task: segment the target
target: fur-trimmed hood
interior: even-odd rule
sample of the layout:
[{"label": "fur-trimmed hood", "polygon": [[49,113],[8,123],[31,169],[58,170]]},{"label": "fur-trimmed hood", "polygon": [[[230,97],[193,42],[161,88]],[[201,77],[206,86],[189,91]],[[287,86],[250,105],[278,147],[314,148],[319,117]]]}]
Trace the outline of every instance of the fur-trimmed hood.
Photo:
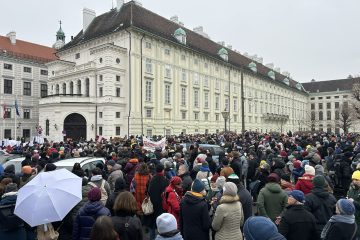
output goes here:
[{"label": "fur-trimmed hood", "polygon": [[239,196],[237,195],[235,196],[223,195],[220,200],[220,204],[225,203],[231,203],[239,201]]}]

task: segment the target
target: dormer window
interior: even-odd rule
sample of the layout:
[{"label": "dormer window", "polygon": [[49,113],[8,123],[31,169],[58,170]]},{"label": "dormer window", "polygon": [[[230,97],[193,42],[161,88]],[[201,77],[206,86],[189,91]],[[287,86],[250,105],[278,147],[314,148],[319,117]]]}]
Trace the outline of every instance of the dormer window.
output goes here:
[{"label": "dormer window", "polygon": [[218,54],[224,61],[228,61],[228,53],[226,49],[225,48],[221,48],[218,52]]},{"label": "dormer window", "polygon": [[301,91],[302,89],[303,88],[301,83],[297,83],[296,86],[297,89]]},{"label": "dormer window", "polygon": [[257,68],[256,63],[252,62],[251,63],[250,62],[248,66],[253,72],[257,72]]},{"label": "dormer window", "polygon": [[290,84],[290,82],[288,78],[284,78],[286,79],[283,79],[283,83],[289,86]]},{"label": "dormer window", "polygon": [[275,72],[271,70],[271,71],[268,72],[268,77],[273,78],[271,79],[275,80]]},{"label": "dormer window", "polygon": [[174,36],[177,40],[179,42],[183,44],[186,44],[186,33],[182,28],[178,28],[176,31],[175,29]]}]

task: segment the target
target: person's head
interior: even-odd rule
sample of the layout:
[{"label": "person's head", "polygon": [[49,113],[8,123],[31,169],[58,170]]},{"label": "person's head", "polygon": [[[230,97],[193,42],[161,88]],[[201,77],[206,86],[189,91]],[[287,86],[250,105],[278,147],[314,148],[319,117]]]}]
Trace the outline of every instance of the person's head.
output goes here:
[{"label": "person's head", "polygon": [[223,187],[226,182],[226,178],[223,176],[219,176],[216,181],[216,185],[219,190],[222,189],[223,189]]},{"label": "person's head", "polygon": [[100,168],[96,167],[92,170],[92,174],[95,176],[98,175],[102,175],[102,170]]},{"label": "person's head", "polygon": [[268,218],[260,216],[256,216],[248,218],[245,222],[243,230],[245,239],[248,240],[287,240],[282,235],[278,233],[278,230],[275,224]]},{"label": "person's head", "polygon": [[126,182],[125,181],[122,177],[118,177],[115,182],[115,191],[122,191],[124,190],[126,186]]},{"label": "person's head", "polygon": [[178,173],[179,176],[184,174],[188,172],[188,167],[184,164],[182,164],[179,166]]},{"label": "person's head", "polygon": [[73,167],[72,171],[76,171],[81,170],[81,166],[80,163],[75,163],[73,166]]},{"label": "person's head", "polygon": [[116,231],[114,230],[114,226],[112,221],[110,217],[106,216],[99,216],[92,227],[90,236],[90,240],[116,240],[118,239],[118,235]]},{"label": "person's head", "polygon": [[191,189],[191,191],[197,193],[201,193],[202,195],[206,195],[205,186],[203,182],[197,179],[195,179],[192,184]]},{"label": "person's head", "polygon": [[173,188],[178,188],[178,189],[182,188],[182,179],[180,177],[176,176],[175,176],[171,178],[170,183]]},{"label": "person's head", "polygon": [[303,192],[299,190],[294,190],[288,193],[288,205],[303,204],[305,199],[305,196]]},{"label": "person's head", "polygon": [[44,172],[48,172],[56,170],[57,166],[55,164],[51,163],[48,163],[45,165]]},{"label": "person's head", "polygon": [[231,182],[226,182],[223,186],[223,196],[226,195],[224,196],[236,197],[237,195],[238,188],[237,187],[235,183]]},{"label": "person's head", "polygon": [[175,218],[172,214],[168,213],[164,213],[157,217],[156,221],[157,229],[160,235],[177,231],[177,222]]},{"label": "person's head", "polygon": [[317,188],[325,188],[327,185],[325,177],[321,175],[316,175],[312,180],[313,186]]},{"label": "person's head", "polygon": [[130,192],[126,191],[125,192],[121,192],[117,197],[114,204],[113,209],[115,213],[118,212],[124,212],[132,214],[135,214],[137,210],[137,205],[135,197]]},{"label": "person's head", "polygon": [[100,201],[101,197],[101,192],[100,188],[96,187],[92,188],[88,193],[88,199],[91,203],[92,202]]},{"label": "person's head", "polygon": [[138,167],[136,171],[141,175],[148,175],[149,173],[149,169],[147,164],[145,163],[141,163]]},{"label": "person's head", "polygon": [[280,179],[278,175],[275,173],[271,173],[267,178],[268,182],[271,183],[280,183]]},{"label": "person's head", "polygon": [[340,215],[354,215],[355,211],[355,207],[352,201],[347,199],[339,199],[336,204],[336,213]]},{"label": "person's head", "polygon": [[234,173],[233,173],[229,175],[227,179],[227,182],[231,182],[237,185],[240,184],[241,181],[240,180],[238,176],[239,175],[237,175]]},{"label": "person's head", "polygon": [[115,164],[116,164],[114,160],[109,160],[107,163],[107,170],[110,172]]},{"label": "person's head", "polygon": [[164,165],[160,163],[159,162],[156,166],[156,172],[159,173],[164,173]]},{"label": "person's head", "polygon": [[315,176],[315,168],[309,165],[305,165],[305,174],[306,174],[310,175]]},{"label": "person's head", "polygon": [[356,170],[352,175],[352,180],[353,184],[357,186],[358,187],[360,187],[360,170]]}]

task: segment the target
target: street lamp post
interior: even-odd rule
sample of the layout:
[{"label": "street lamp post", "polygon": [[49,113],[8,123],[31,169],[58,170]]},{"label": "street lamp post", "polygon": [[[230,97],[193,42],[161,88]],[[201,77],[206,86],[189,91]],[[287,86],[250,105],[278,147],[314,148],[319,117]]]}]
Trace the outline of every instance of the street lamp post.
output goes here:
[{"label": "street lamp post", "polygon": [[227,111],[226,107],[222,113],[223,119],[224,117],[225,125],[225,133],[227,130],[227,121],[229,117],[230,113],[231,112]]}]

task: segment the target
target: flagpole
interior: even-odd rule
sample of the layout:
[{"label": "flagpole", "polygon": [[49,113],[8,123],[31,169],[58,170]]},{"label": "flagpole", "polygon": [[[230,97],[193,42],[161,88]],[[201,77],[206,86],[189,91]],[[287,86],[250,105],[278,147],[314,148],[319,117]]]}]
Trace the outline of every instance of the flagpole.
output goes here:
[{"label": "flagpole", "polygon": [[15,117],[15,121],[14,122],[15,126],[14,124],[15,129],[14,127],[15,131],[15,140],[14,138],[15,142],[17,139],[17,135],[16,137],[17,133],[16,122],[17,119],[16,108],[15,106],[15,115],[14,113]]}]

